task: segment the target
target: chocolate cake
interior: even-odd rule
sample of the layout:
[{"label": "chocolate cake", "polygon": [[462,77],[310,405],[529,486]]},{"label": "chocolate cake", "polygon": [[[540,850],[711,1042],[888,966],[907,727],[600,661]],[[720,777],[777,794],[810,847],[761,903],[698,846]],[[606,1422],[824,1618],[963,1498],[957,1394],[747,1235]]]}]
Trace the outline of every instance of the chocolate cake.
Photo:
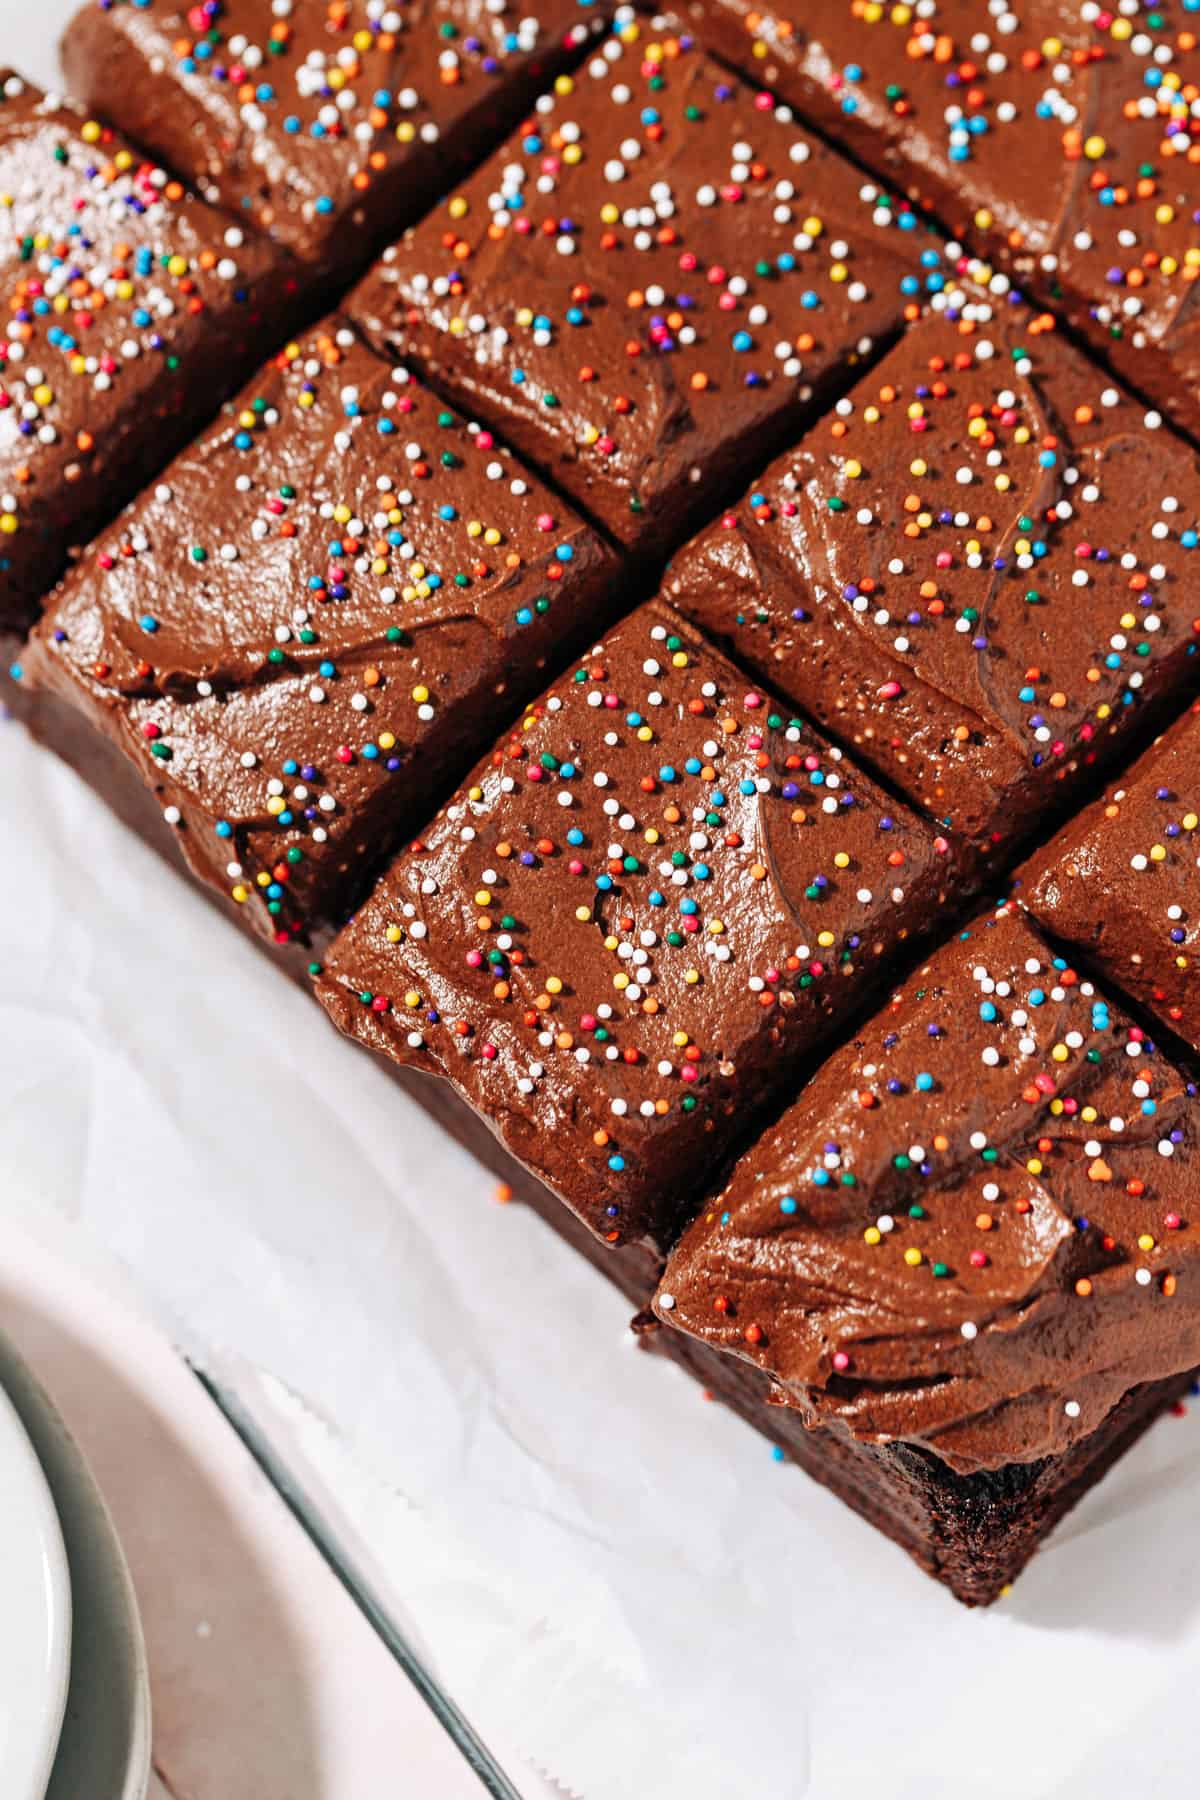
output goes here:
[{"label": "chocolate cake", "polygon": [[[640,1342],[677,1360],[970,1604],[992,1601],[1069,1507],[1188,1384],[1200,1359],[1196,1094],[1184,1038],[1200,1049],[1200,1014],[1187,989],[1197,707],[1048,845],[1043,840],[1196,689],[1200,608],[1188,599],[1200,508],[1197,459],[1161,415],[1200,435],[1200,352],[1188,302],[1200,264],[1193,90],[1200,54],[1182,13],[1047,0],[811,0],[792,22],[733,0],[697,0],[683,19],[557,0],[530,19],[493,0],[98,0],[70,27],[63,56],[91,107],[145,144],[0,75],[0,204],[9,210],[9,327],[0,349],[0,635],[20,623],[94,526],[29,645],[11,650],[13,707],[167,856],[182,850],[207,892],[414,1095],[629,1297]],[[282,345],[284,333],[389,240],[397,240],[333,316]],[[1010,902],[962,927],[983,874]],[[659,599],[637,606],[652,567],[675,552]],[[199,429],[269,350],[275,356],[207,429]],[[968,250],[935,234],[914,205],[930,204]]]},{"label": "chocolate cake", "polygon": [[665,587],[673,604],[841,740],[954,834],[1001,861],[1098,765],[1108,762],[1141,713],[1178,699],[1195,670],[1200,611],[1193,589],[1200,532],[1200,471],[1195,454],[1061,336],[1050,316],[971,303],[923,319],[825,418],[674,560]]},{"label": "chocolate cake", "polygon": [[821,1044],[887,970],[901,943],[934,924],[956,874],[944,842],[735,670],[660,602],[635,612],[525,715],[382,882],[328,952],[317,993],[339,1027],[382,1053],[450,1077],[515,1153],[609,1242],[649,1236],[662,1245],[763,1106],[792,1079],[797,1057]]},{"label": "chocolate cake", "polygon": [[22,679],[56,690],[120,747],[152,789],[189,865],[280,943],[345,914],[373,866],[426,818],[443,791],[571,650],[592,640],[615,606],[618,556],[484,430],[464,422],[402,370],[376,356],[336,317],[286,347],[206,432],[94,543],[57,593],[21,661]]},{"label": "chocolate cake", "polygon": [[0,69],[0,280],[7,327],[0,342],[0,628],[23,628],[34,618],[40,596],[62,570],[71,547],[85,540],[211,414],[284,327],[291,279],[274,254],[235,220],[190,196],[170,175],[74,104],[42,93],[10,70]]},{"label": "chocolate cake", "polygon": [[1016,891],[1050,932],[1070,944],[1195,1048],[1200,1050],[1200,993],[1197,989],[1197,941],[1200,934],[1200,703],[1196,703],[1104,796],[1085,809],[1035,857]]},{"label": "chocolate cake", "polygon": [[192,7],[175,0],[89,0],[64,34],[62,52],[68,79],[86,102],[163,158],[165,162],[296,256],[326,284],[347,279],[517,120],[534,95],[574,61],[606,20],[600,0],[543,0],[530,12],[507,0],[271,0],[209,0]]},{"label": "chocolate cake", "polygon": [[1200,1189],[1196,1088],[1122,1011],[1048,949],[1018,912],[1007,910],[974,924],[937,952],[866,1028],[832,1058],[741,1163],[672,1251],[655,1304],[659,1318],[769,1376],[775,1400],[810,1429],[812,1463],[848,1501],[915,1552],[962,1600],[989,1601],[1035,1549],[1043,1512],[1051,1524],[1087,1459],[1142,1410],[1142,1397],[1177,1393],[1200,1358]]},{"label": "chocolate cake", "polygon": [[849,378],[846,371],[896,334],[941,264],[939,240],[796,123],[787,108],[732,78],[671,21],[641,22],[625,10],[603,51],[539,102],[527,126],[386,254],[349,300],[349,309],[376,342],[417,365],[450,396],[486,418],[625,544],[656,552],[673,546],[731,484]]},{"label": "chocolate cake", "polygon": [[880,0],[811,0],[780,10],[749,0],[696,0],[686,14],[711,47],[752,73],[915,201],[930,207],[950,229],[1053,306],[1136,386],[1191,434],[1200,434],[1200,338],[1190,293],[1200,267],[1200,189],[1191,101],[1200,72],[1200,50],[1189,3],[1162,5],[1136,0],[1110,7],[1079,0],[934,0],[893,6]]}]

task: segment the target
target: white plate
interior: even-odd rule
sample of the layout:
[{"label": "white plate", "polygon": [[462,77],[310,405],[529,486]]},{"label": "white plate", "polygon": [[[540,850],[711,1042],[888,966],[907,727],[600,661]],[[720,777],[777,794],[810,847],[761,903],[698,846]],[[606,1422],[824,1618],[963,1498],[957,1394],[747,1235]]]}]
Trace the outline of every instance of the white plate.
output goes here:
[{"label": "white plate", "polygon": [[8,1341],[0,1335],[0,1379],[36,1451],[56,1507],[70,1573],[73,1618],[68,1698],[52,1772],[37,1790],[0,1785],[3,1800],[14,1794],[44,1800],[145,1800],[150,1778],[151,1742],[149,1684],[144,1644],[132,1582],[107,1507],[83,1458],[56,1411]]},{"label": "white plate", "polygon": [[71,1636],[71,1584],[63,1536],[48,1480],[16,1408],[0,1386],[0,1751],[0,1793],[8,1800],[43,1800],[59,1739],[67,1697]]}]

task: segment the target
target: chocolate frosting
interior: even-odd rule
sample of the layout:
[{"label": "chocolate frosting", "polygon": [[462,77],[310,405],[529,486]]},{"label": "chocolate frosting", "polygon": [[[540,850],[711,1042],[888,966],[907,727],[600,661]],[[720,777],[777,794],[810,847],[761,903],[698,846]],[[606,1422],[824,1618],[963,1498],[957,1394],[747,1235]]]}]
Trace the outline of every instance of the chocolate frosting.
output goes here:
[{"label": "chocolate frosting", "polygon": [[260,927],[283,940],[344,911],[371,867],[430,811],[438,794],[544,678],[544,662],[590,640],[612,607],[616,554],[482,429],[467,425],[409,376],[368,349],[336,318],[284,349],[199,440],[96,542],[53,600],[24,660],[30,677],[65,694],[121,746],[159,796],[193,870],[250,909]]},{"label": "chocolate frosting", "polygon": [[534,94],[604,26],[604,11],[594,0],[540,0],[535,13],[505,0],[216,0],[195,8],[167,0],[88,0],[63,39],[63,61],[72,85],[94,106],[191,180],[329,278],[362,267],[373,248],[425,208],[454,175],[513,124]]},{"label": "chocolate frosting", "polygon": [[1200,961],[1200,840],[1200,703],[1194,703],[1182,720],[1163,736],[1104,797],[1091,805],[1034,857],[1016,891],[1049,930],[1082,950],[1114,982],[1141,1001],[1196,1049],[1200,1049]]},{"label": "chocolate frosting", "polygon": [[908,194],[931,208],[974,249],[992,258],[1069,318],[1139,387],[1190,432],[1200,432],[1200,335],[1191,286],[1200,269],[1200,177],[1190,153],[1197,129],[1189,104],[1200,70],[1194,15],[1177,0],[1106,7],[1069,0],[1018,0],[999,8],[985,0],[930,0],[920,5],[893,6],[872,0],[808,0],[793,10],[765,8],[755,0],[700,0],[687,11],[711,46],[767,83]]},{"label": "chocolate frosting", "polygon": [[1110,757],[1143,708],[1174,696],[1192,673],[1200,618],[1193,590],[1200,498],[1195,455],[1054,330],[1052,320],[1010,307],[993,316],[963,293],[954,306],[917,324],[843,402],[672,563],[665,588],[672,602],[901,788],[909,799],[998,861],[1103,758]]},{"label": "chocolate frosting", "polygon": [[1128,1018],[1050,952],[1020,914],[1008,911],[978,923],[937,953],[853,1042],[833,1056],[794,1104],[738,1165],[727,1187],[687,1232],[669,1259],[655,1307],[662,1319],[767,1371],[780,1401],[820,1424],[876,1444],[896,1440],[925,1445],[961,1473],[1059,1454],[1097,1428],[1130,1388],[1187,1369],[1200,1360],[1200,1206],[1196,1091]]},{"label": "chocolate frosting", "polygon": [[407,358],[493,423],[624,542],[661,549],[704,515],[752,459],[769,454],[872,344],[893,334],[916,310],[918,245],[927,250],[929,282],[941,258],[937,240],[765,96],[743,85],[700,51],[671,21],[639,22],[625,10],[604,50],[540,101],[528,126],[390,251],[350,298],[349,309],[375,340]]},{"label": "chocolate frosting", "polygon": [[186,194],[166,173],[71,103],[43,94],[10,70],[0,69],[0,293],[7,325],[0,347],[0,627],[25,627],[74,546],[112,513],[238,382],[276,332],[290,279],[272,254],[231,219]]},{"label": "chocolate frosting", "polygon": [[954,871],[929,830],[738,673],[658,601],[636,612],[533,707],[386,877],[332,947],[316,991],[340,1028],[390,1057],[448,1075],[512,1149],[605,1240],[668,1239],[676,1219],[695,1209],[727,1151],[793,1077],[797,1057],[826,1040],[884,974],[904,939],[932,925]]}]

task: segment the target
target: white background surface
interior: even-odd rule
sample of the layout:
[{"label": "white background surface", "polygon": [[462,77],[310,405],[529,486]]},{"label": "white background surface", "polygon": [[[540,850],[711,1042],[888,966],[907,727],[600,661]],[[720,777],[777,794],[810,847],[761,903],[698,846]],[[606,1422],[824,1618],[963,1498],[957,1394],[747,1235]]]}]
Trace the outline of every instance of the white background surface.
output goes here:
[{"label": "white background surface", "polygon": [[[188,1349],[228,1374],[327,1494],[397,1619],[508,1766],[522,1753],[591,1800],[687,1795],[689,1800],[962,1800],[1090,1799],[1194,1792],[1194,1690],[1200,1671],[1200,1416],[1166,1421],[1083,1504],[1005,1603],[980,1616],[960,1609],[895,1550],[667,1366],[627,1350],[624,1303],[532,1217],[491,1203],[491,1181],[171,874],[121,831],[72,777],[10,727],[0,730],[0,917],[6,962],[0,989],[0,1135],[5,1207],[70,1220],[118,1255]],[[296,1789],[264,1760],[254,1800],[362,1800],[428,1792],[403,1782]],[[28,37],[64,9],[0,0],[0,19],[21,21],[20,59],[36,68]]]}]

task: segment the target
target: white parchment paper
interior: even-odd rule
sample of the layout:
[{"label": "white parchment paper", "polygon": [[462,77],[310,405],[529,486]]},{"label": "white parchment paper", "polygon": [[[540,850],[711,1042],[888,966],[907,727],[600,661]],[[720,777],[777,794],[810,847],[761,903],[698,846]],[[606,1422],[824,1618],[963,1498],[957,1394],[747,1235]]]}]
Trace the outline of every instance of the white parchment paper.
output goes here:
[{"label": "white parchment paper", "polygon": [[529,1214],[494,1203],[493,1182],[178,877],[121,828],[77,780],[9,722],[0,727],[0,1176],[6,1208],[65,1214],[116,1252],[193,1356],[257,1368],[293,1409],[295,1436],[362,1536],[396,1613],[484,1736],[513,1746],[587,1800],[686,1795],[692,1800],[976,1799],[1194,1791],[1193,1687],[1200,1672],[1200,1415],[1163,1421],[1069,1520],[1004,1604],[971,1615],[675,1369],[631,1349],[621,1297]]},{"label": "white parchment paper", "polygon": [[[590,1800],[1047,1800],[1190,1795],[1196,1790],[1195,1689],[1200,1670],[1200,1414],[1162,1422],[1079,1508],[1002,1605],[971,1615],[674,1369],[632,1351],[621,1298],[522,1209],[494,1205],[491,1180],[172,874],[113,822],[79,782],[9,724],[0,728],[0,1208],[65,1215],[116,1253],[192,1355],[260,1371],[299,1445],[364,1541],[393,1609],[481,1732]],[[55,79],[54,39],[71,0],[0,1],[6,55],[45,82]]]}]

